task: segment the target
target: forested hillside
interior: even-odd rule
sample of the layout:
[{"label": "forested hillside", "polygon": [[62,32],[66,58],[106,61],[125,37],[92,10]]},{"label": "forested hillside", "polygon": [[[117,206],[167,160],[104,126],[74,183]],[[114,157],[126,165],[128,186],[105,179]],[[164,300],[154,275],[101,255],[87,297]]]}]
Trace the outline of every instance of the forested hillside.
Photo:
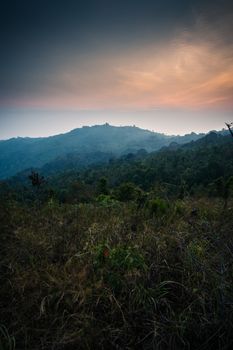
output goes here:
[{"label": "forested hillside", "polygon": [[79,156],[74,154],[49,163],[40,169],[23,171],[10,179],[0,183],[0,226],[1,230],[0,261],[1,284],[0,299],[1,324],[0,329],[0,345],[3,350],[120,349],[155,349],[160,350],[175,349],[231,349],[233,345],[233,296],[232,292],[233,260],[233,141],[231,136],[222,136],[216,133],[211,133],[201,139],[182,145],[173,142],[157,152],[149,153],[144,149],[127,153],[118,158],[105,159],[101,164],[90,164],[87,160],[82,169],[77,164]]},{"label": "forested hillside", "polygon": [[9,177],[23,170],[32,167],[41,167],[48,163],[53,161],[58,162],[62,158],[76,157],[79,161],[80,168],[84,165],[101,162],[114,156],[119,156],[131,152],[136,152],[143,147],[149,152],[157,150],[166,145],[168,145],[172,142],[176,142],[180,144],[195,140],[203,136],[203,134],[197,134],[193,133],[183,136],[169,136],[134,127],[116,127],[106,124],[104,125],[98,125],[91,127],[84,127],[79,129],[75,129],[68,133],[45,138],[16,138],[4,141],[0,141],[0,180]]},{"label": "forested hillside", "polygon": [[[102,156],[102,163],[90,165],[88,155],[83,163],[83,167],[80,169],[80,156],[77,154],[67,156],[47,164],[38,171],[46,180],[41,187],[36,196],[47,198],[52,192],[55,200],[76,203],[86,201],[94,200],[101,191],[100,188],[105,182],[105,191],[108,196],[117,197],[118,188],[123,184],[131,187],[145,193],[149,192],[155,188],[163,188],[164,193],[169,197],[174,197],[186,195],[220,195],[222,183],[232,176],[233,172],[233,154],[232,139],[231,135],[223,136],[213,132],[198,140],[182,145],[172,143],[167,147],[163,147],[159,152],[149,153],[142,149],[135,153],[129,153],[119,158],[112,157],[108,161],[108,156],[104,153],[98,154],[99,160]],[[6,182],[12,189],[17,188],[20,193],[24,192],[24,196],[25,200],[35,195],[28,177],[32,171],[29,169],[20,173],[16,176]],[[2,187],[6,186],[3,181]]]}]

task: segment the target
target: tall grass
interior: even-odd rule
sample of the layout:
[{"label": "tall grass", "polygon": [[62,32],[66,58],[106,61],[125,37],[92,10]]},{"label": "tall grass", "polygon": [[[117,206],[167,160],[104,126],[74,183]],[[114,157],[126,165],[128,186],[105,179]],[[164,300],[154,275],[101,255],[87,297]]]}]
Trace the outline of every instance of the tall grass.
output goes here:
[{"label": "tall grass", "polygon": [[23,208],[12,202],[4,204],[1,209],[1,260],[0,264],[1,278],[0,300],[1,314],[1,349],[31,349],[157,349],[230,349],[233,344],[233,296],[232,287],[233,265],[233,208],[229,208],[223,215],[220,201],[210,201],[204,199],[196,201],[192,200],[175,202],[168,205],[155,201],[148,207],[137,209],[134,203],[87,204],[73,205],[49,203],[41,207]]}]

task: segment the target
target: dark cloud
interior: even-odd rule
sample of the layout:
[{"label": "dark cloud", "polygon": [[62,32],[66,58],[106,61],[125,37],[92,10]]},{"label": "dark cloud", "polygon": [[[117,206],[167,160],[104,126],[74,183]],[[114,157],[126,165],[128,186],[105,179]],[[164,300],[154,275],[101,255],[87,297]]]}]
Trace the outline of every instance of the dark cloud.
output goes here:
[{"label": "dark cloud", "polygon": [[[204,57],[209,58],[216,51],[217,56],[229,65],[229,72],[233,72],[226,56],[232,54],[232,1],[228,0],[91,0],[68,0],[58,1],[42,0],[38,1],[24,0],[6,0],[1,2],[0,9],[0,105],[9,106],[19,100],[29,100],[42,99],[45,95],[58,93],[58,99],[63,90],[72,96],[74,84],[77,94],[81,90],[85,94],[101,85],[105,91],[109,89],[108,82],[112,84],[113,90],[119,85],[119,79],[127,77],[127,84],[137,83],[136,90],[139,83],[138,78],[145,76],[145,72],[138,72],[144,66],[141,62],[149,60],[140,53],[152,45],[159,51],[161,47],[171,47],[171,41],[177,41],[179,46],[181,36],[185,37],[185,46],[188,41],[195,47],[199,46],[198,40],[208,42],[208,54],[206,54],[202,42],[201,47]],[[121,66],[123,73],[118,77],[113,71],[113,61],[115,66]],[[175,87],[177,76],[171,73],[171,82]],[[146,88],[151,84],[151,78],[147,76]],[[171,66],[170,60],[165,58],[163,53],[162,59],[168,62],[170,70]],[[152,63],[149,61],[147,69],[152,69]],[[176,51],[180,56],[180,50],[174,49],[176,60]],[[139,63],[134,62],[134,57],[138,57]],[[166,51],[172,57],[171,48]],[[192,48],[198,58],[199,66],[201,59]],[[132,63],[128,62],[127,56],[131,59]],[[156,64],[160,61],[157,55]],[[152,49],[148,49],[148,57]],[[76,79],[70,78],[72,74]]]}]

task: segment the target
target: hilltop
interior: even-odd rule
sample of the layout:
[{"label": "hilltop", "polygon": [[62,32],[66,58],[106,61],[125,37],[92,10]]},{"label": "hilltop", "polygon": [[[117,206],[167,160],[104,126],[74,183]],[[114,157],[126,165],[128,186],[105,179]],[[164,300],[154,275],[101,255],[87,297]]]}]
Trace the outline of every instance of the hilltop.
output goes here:
[{"label": "hilltop", "polygon": [[[112,126],[107,123],[103,125],[96,125],[91,127],[83,126],[85,127],[75,129],[67,133],[49,137],[39,138],[13,138],[8,140],[0,141],[0,179],[8,178],[25,169],[32,167],[36,168],[44,166],[45,164],[71,154],[78,154],[81,159],[79,164],[86,163],[93,163],[117,156],[144,149],[148,152],[159,150],[162,146],[168,146],[172,141],[181,144],[199,139],[204,134],[197,134],[193,133],[182,136],[170,136],[130,126],[124,126],[120,127]],[[89,158],[88,162],[85,161]]]}]

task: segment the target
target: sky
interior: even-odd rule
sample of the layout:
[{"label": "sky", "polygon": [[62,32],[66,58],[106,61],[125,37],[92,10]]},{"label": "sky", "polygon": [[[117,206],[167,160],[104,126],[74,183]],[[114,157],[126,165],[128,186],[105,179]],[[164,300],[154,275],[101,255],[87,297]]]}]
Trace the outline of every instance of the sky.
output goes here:
[{"label": "sky", "polygon": [[115,125],[136,125],[140,127],[168,134],[184,134],[192,131],[203,132],[224,127],[224,122],[233,121],[233,0],[62,0],[42,0],[38,1],[24,0],[1,1],[0,9],[0,140],[18,136],[46,136],[64,132],[80,126],[108,123]]}]

